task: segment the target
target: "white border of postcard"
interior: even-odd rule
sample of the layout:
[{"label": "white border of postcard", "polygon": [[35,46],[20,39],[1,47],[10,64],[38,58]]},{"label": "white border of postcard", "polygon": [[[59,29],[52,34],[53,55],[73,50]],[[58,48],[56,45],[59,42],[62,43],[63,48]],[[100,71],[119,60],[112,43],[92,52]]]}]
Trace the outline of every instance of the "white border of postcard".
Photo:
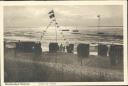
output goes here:
[{"label": "white border of postcard", "polygon": [[[0,48],[1,56],[1,85],[4,86],[8,86],[12,85],[10,86],[42,86],[53,85],[51,86],[60,85],[127,85],[128,83],[128,72],[127,68],[128,70],[127,61],[128,61],[127,56],[127,1],[19,1],[21,2],[17,1],[1,1],[0,4],[0,43],[1,47],[0,45],[1,50]],[[3,57],[4,59],[3,51],[4,53],[3,48],[3,28],[4,30],[3,25],[3,7],[6,6],[15,6],[13,5],[17,6],[30,5],[123,5],[123,27],[124,25],[123,29],[124,41],[124,47],[125,45],[124,50],[124,81],[122,82],[33,82],[29,83],[31,82],[27,82],[21,83],[22,82],[13,83],[9,83],[10,85],[5,84],[7,85],[5,85],[4,80],[4,61]]]}]

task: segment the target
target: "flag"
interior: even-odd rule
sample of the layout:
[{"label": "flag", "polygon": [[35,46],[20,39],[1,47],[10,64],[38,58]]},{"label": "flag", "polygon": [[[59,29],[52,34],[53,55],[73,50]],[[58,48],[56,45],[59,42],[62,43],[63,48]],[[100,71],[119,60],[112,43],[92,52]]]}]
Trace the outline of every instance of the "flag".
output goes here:
[{"label": "flag", "polygon": [[54,10],[52,10],[48,13],[50,18],[50,19],[55,17],[54,12]]}]

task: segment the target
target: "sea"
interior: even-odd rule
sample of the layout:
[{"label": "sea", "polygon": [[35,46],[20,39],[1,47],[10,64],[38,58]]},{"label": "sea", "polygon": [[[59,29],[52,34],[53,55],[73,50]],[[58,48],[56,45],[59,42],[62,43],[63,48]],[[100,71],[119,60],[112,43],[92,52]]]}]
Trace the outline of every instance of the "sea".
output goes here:
[{"label": "sea", "polygon": [[[66,27],[67,28],[61,27],[62,28],[51,27],[46,30],[45,28],[37,27],[5,27],[4,30],[4,41],[8,42],[6,43],[16,42],[20,40],[21,41],[30,41],[41,42],[42,50],[44,51],[48,51],[48,49],[49,43],[53,42],[57,42],[59,45],[62,44],[65,46],[72,43],[73,44],[75,45],[75,49],[74,53],[76,52],[76,48],[79,43],[83,43],[90,44],[92,47],[95,46],[99,43],[103,43],[108,45],[111,44],[123,44],[123,27],[99,27],[101,28],[93,27],[86,27],[82,28],[68,27],[70,28]],[[73,32],[73,30],[77,30],[79,32]],[[8,47],[13,47],[10,45],[8,45]],[[92,51],[95,51],[93,48],[92,49]],[[92,53],[96,54],[93,52],[92,52]]]}]

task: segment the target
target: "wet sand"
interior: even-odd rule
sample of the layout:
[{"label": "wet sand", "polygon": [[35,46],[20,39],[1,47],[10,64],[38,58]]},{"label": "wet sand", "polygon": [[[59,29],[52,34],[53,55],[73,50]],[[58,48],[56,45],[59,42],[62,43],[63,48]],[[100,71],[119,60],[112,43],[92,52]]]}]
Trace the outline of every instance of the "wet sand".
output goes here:
[{"label": "wet sand", "polygon": [[5,65],[4,63],[5,69],[5,82],[75,82],[84,82],[89,81],[87,82],[98,81],[123,81],[123,68],[121,65],[111,66],[109,59],[109,57],[105,57],[95,56],[92,55],[87,58],[82,58],[82,59],[78,57],[74,54],[61,52],[55,53],[42,52],[41,56],[33,53],[28,53],[17,51],[14,50],[16,49],[10,49],[6,48],[5,51]]}]

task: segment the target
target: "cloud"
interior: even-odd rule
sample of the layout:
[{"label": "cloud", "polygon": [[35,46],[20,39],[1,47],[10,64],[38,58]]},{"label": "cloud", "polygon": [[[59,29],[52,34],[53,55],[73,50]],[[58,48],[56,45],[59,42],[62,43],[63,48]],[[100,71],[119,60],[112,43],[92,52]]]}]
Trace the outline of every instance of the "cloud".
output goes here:
[{"label": "cloud", "polygon": [[4,26],[7,27],[42,27],[46,26],[50,21],[49,17],[48,16],[48,12],[53,9],[55,11],[55,15],[57,20],[60,25],[65,26],[75,26],[75,25],[80,27],[84,27],[89,25],[93,26],[97,25],[97,15],[100,14],[101,16],[102,25],[114,25],[118,26],[122,25],[123,17],[123,7],[119,5],[46,5],[42,6],[8,6],[4,7]]}]

